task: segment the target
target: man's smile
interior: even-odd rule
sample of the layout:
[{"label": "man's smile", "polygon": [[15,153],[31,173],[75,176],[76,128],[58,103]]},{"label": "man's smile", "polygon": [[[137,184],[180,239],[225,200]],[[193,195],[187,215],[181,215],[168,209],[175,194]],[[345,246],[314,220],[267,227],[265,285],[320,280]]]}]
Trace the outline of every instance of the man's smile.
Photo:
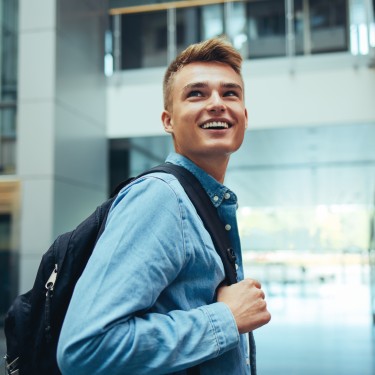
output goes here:
[{"label": "man's smile", "polygon": [[213,129],[215,130],[228,129],[232,127],[232,124],[226,121],[209,121],[199,126],[203,129]]}]

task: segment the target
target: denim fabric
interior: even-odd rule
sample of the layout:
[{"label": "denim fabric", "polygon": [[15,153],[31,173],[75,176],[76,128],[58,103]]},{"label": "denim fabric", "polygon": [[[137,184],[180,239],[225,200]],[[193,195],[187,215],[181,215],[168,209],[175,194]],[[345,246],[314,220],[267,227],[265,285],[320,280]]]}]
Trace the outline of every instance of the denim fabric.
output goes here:
[{"label": "denim fabric", "polygon": [[[212,241],[195,209],[181,186],[174,176],[162,173],[153,173],[137,180],[122,190],[111,208],[106,227],[75,289],[64,323],[59,341],[57,357],[62,373],[66,375],[108,374],[186,374],[185,369],[200,363],[201,375],[246,375],[250,373],[245,335],[239,335],[232,313],[224,303],[216,302],[216,289],[225,277],[221,261],[214,248]],[[182,156],[172,152],[167,161],[181,165],[196,175],[210,196],[229,232],[237,257],[239,278],[243,277],[239,238],[235,214],[237,203],[236,195]]]}]

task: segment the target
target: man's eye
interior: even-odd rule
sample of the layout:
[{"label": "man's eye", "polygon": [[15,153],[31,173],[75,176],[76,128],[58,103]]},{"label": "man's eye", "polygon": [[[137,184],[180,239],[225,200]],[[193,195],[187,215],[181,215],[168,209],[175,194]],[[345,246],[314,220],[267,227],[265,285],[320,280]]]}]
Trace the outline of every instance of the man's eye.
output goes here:
[{"label": "man's eye", "polygon": [[203,95],[201,91],[195,90],[190,92],[189,92],[187,96],[188,97],[202,97]]},{"label": "man's eye", "polygon": [[235,91],[228,91],[224,93],[224,96],[234,96],[238,97],[240,95]]}]

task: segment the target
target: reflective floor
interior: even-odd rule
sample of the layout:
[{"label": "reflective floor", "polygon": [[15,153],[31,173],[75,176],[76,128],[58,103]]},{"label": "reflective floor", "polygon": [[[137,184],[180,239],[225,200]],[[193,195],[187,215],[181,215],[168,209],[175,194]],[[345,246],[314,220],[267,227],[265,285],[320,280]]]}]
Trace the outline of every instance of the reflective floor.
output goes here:
[{"label": "reflective floor", "polygon": [[[375,375],[375,330],[371,321],[370,293],[368,278],[368,268],[356,266],[352,267],[331,269],[331,278],[319,279],[302,279],[298,282],[281,284],[263,282],[272,319],[268,325],[259,329],[255,334],[257,345],[259,375]],[[251,267],[246,272],[251,274]]]}]

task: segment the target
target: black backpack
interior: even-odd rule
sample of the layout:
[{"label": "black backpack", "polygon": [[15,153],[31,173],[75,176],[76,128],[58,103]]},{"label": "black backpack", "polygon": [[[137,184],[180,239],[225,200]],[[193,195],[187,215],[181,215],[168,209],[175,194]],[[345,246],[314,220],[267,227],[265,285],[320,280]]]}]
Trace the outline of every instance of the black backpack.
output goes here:
[{"label": "black backpack", "polygon": [[[112,203],[120,190],[135,179],[130,178],[119,185],[115,192],[86,219],[73,230],[59,236],[43,256],[32,289],[16,298],[7,313],[4,324],[7,350],[6,357],[7,374],[18,375],[60,375],[56,359],[57,344],[62,325],[75,285],[82,273],[99,237],[103,233],[108,213]],[[180,182],[196,209],[211,236],[216,249],[223,262],[228,284],[236,283],[237,279],[235,267],[235,256],[226,233],[215,209],[205,191],[197,179],[186,169],[169,163],[165,163],[149,170],[136,177],[137,178],[152,172],[161,172],[173,174]],[[252,375],[255,375],[255,346],[252,333],[250,333],[250,348]],[[199,374],[199,366],[187,370],[189,375]]]}]

